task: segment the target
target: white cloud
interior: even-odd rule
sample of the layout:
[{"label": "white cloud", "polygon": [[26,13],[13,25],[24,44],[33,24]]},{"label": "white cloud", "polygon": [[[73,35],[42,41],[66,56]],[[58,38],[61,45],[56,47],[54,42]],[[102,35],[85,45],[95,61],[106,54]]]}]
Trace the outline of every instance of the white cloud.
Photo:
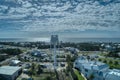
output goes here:
[{"label": "white cloud", "polygon": [[[46,4],[39,6],[36,4],[31,3],[28,1],[19,0],[18,3],[20,3],[23,5],[20,7],[10,7],[10,9],[6,15],[3,13],[4,14],[0,15],[0,19],[23,19],[19,21],[13,21],[16,22],[23,22],[24,25],[22,29],[24,31],[83,31],[89,29],[97,30],[120,31],[120,3],[112,3],[105,6],[99,4],[99,2],[95,1],[94,3],[91,1],[88,2],[88,1],[84,3],[84,2],[79,3],[73,10],[69,11],[68,9],[73,7],[70,2],[67,2],[63,4],[58,4],[58,5],[54,3]],[[1,10],[5,10],[9,7],[5,6],[1,6],[0,4],[0,12]],[[32,18],[32,20],[28,19],[22,20],[28,16],[31,16]],[[57,6],[60,5],[62,6]]]}]

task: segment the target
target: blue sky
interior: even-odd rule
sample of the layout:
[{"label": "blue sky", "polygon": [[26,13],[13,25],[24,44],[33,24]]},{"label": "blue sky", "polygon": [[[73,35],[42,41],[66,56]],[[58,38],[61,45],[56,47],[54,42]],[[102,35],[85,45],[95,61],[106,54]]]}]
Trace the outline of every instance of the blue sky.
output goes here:
[{"label": "blue sky", "polygon": [[38,37],[47,37],[51,35],[52,34],[59,34],[60,36],[71,37],[80,37],[87,38],[89,37],[94,38],[92,37],[97,38],[101,37],[104,38],[116,38],[120,37],[119,35],[120,31],[120,0],[74,0],[64,0],[64,2],[51,2],[48,0],[41,2],[37,1],[38,2],[31,0],[0,0],[0,38],[27,37],[35,38]]}]

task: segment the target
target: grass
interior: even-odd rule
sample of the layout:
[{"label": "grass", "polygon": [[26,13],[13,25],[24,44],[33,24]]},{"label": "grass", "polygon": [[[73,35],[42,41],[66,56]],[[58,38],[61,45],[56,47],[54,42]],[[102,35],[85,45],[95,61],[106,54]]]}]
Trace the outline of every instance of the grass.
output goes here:
[{"label": "grass", "polygon": [[[85,55],[89,55],[95,53],[97,51],[81,51],[77,54],[79,55],[84,54]],[[101,52],[99,51],[98,51],[97,54]]]},{"label": "grass", "polygon": [[46,77],[50,76],[50,74],[42,74],[38,76],[33,76],[34,80],[45,80]]},{"label": "grass", "polygon": [[[37,76],[33,75],[32,78],[35,80],[46,80],[47,77],[51,75],[50,74],[42,73],[44,74],[36,75]],[[16,79],[19,80],[27,80],[29,79],[25,78],[24,79],[20,77]]]},{"label": "grass", "polygon": [[[102,60],[101,62],[104,62],[106,59],[106,64],[107,64],[111,67],[109,68],[113,68],[120,69],[120,63],[119,65],[120,60],[117,60],[113,58],[108,58],[104,57],[106,58],[98,58]],[[115,63],[116,60],[118,63],[118,65],[113,64]],[[112,63],[109,63],[109,61],[112,61]]]},{"label": "grass", "polygon": [[78,80],[85,80],[83,76],[80,74],[78,70],[74,69],[74,71],[78,78]]},{"label": "grass", "polygon": [[37,75],[31,76],[35,79],[33,80],[47,80],[45,79],[49,77],[54,80],[55,80],[56,77],[54,73],[48,73],[50,72],[46,73],[43,73],[39,75]]}]

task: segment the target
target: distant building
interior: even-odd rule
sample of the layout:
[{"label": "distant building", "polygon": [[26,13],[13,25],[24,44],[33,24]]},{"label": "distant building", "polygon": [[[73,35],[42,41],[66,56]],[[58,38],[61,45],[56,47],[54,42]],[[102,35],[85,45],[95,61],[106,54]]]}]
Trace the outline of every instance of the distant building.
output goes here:
[{"label": "distant building", "polygon": [[4,48],[3,47],[3,45],[0,45],[0,49]]},{"label": "distant building", "polygon": [[16,80],[16,79],[22,72],[22,71],[21,67],[17,67],[9,66],[4,66],[0,67],[0,80]]},{"label": "distant building", "polygon": [[7,56],[9,55],[5,53],[1,53],[3,54],[0,54],[0,56]]},{"label": "distant building", "polygon": [[41,56],[41,52],[37,50],[33,50],[31,53],[32,56],[40,57]]},{"label": "distant building", "polygon": [[118,53],[117,53],[120,58],[120,52]]},{"label": "distant building", "polygon": [[41,57],[47,57],[48,55],[44,52],[38,50],[34,50],[30,52],[32,56]]},{"label": "distant building", "polygon": [[92,59],[100,57],[96,54],[92,54],[88,56]]},{"label": "distant building", "polygon": [[27,70],[28,69],[30,68],[32,64],[31,63],[28,63],[24,64],[24,66]]},{"label": "distant building", "polygon": [[21,63],[21,61],[17,60],[13,60],[11,61],[10,62],[10,66],[19,66]]},{"label": "distant building", "polygon": [[73,54],[77,54],[79,51],[80,53],[79,49],[71,47],[66,47],[65,50],[68,51],[69,51]]}]

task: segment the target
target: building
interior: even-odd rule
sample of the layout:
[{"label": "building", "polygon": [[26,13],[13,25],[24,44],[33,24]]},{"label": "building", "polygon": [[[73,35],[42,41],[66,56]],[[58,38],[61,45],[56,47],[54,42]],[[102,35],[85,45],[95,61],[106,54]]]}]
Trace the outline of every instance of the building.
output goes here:
[{"label": "building", "polygon": [[80,53],[79,49],[72,47],[65,47],[65,51],[68,51],[72,53],[73,54],[77,54],[79,51]]},{"label": "building", "polygon": [[[79,58],[75,60],[74,65],[75,69],[76,68],[87,78],[91,80],[120,80],[120,70],[115,70],[117,69],[110,70],[108,65],[104,63],[96,61],[92,61],[86,60],[88,59],[84,56],[80,56]],[[91,75],[93,79],[90,79],[91,77]]]},{"label": "building", "polygon": [[41,57],[46,57],[48,55],[46,53],[39,50],[33,50],[31,53],[32,56]]},{"label": "building", "polygon": [[120,52],[118,53],[117,53],[120,58]]},{"label": "building", "polygon": [[11,60],[10,62],[10,66],[19,66],[21,63],[21,61],[17,60]]},{"label": "building", "polygon": [[41,52],[38,50],[33,50],[31,53],[32,56],[40,57],[41,56]]},{"label": "building", "polygon": [[11,66],[4,66],[0,67],[0,80],[16,80],[16,79],[22,72],[22,68],[21,67],[17,67],[13,66],[15,67]]},{"label": "building", "polygon": [[82,66],[83,68],[82,73],[86,76],[84,77],[90,78],[91,76],[92,75],[93,75],[95,80],[104,80],[103,76],[102,78],[104,72],[106,72],[109,68],[109,66],[107,64],[99,62],[95,62],[91,61],[91,62],[83,64]]},{"label": "building", "polygon": [[3,47],[3,45],[0,45],[0,49],[4,48]]},{"label": "building", "polygon": [[114,69],[112,70],[110,70],[104,74],[105,80],[120,80],[120,70]]}]

